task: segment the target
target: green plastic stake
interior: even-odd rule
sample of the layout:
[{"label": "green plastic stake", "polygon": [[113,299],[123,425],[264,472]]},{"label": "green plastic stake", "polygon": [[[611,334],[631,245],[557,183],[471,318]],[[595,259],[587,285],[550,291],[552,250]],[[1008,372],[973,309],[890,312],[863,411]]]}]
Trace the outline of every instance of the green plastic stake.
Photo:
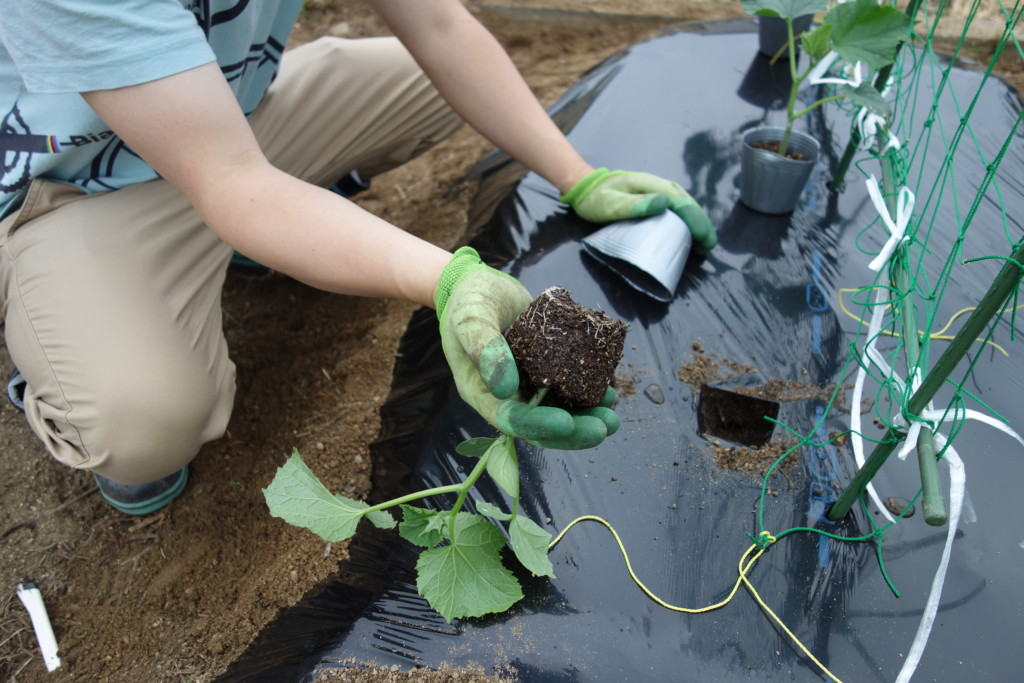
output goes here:
[{"label": "green plastic stake", "polygon": [[[926,522],[933,526],[941,526],[947,523],[946,505],[938,475],[933,433],[927,429],[921,429],[917,441],[918,460],[924,501]],[[896,290],[904,297],[900,309],[902,328],[908,373],[912,373],[920,362],[920,342],[917,331],[917,319],[913,303],[910,299],[912,291],[908,269],[906,248],[905,243],[896,249],[891,275],[895,282]],[[889,213],[894,216],[896,212],[896,193],[892,158],[887,157],[881,160],[883,189]],[[930,516],[926,510],[931,510]]]},{"label": "green plastic stake", "polygon": [[[932,526],[944,526],[948,521],[948,512],[945,498],[942,494],[937,471],[936,463],[937,461],[933,435],[928,429],[922,429],[920,433],[921,437],[918,441],[917,450],[923,490],[922,505],[926,523]],[[927,438],[923,438],[927,434]]]},{"label": "green plastic stake", "polygon": [[[975,309],[927,375],[918,389],[909,400],[908,409],[911,414],[918,414],[926,407],[981,333],[1019,285],[1023,273],[1021,265],[1024,261],[1024,238],[1015,245],[1013,255],[1008,259]],[[859,499],[868,484],[905,434],[889,429],[884,438],[877,446],[828,513],[828,520],[837,521],[846,516],[854,503]]]}]

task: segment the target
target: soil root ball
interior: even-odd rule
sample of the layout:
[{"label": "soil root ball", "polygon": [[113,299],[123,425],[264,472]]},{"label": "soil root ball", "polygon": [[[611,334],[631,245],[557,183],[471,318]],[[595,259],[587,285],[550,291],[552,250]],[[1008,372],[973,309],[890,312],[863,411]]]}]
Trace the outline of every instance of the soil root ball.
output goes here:
[{"label": "soil root ball", "polygon": [[571,409],[579,409],[597,406],[603,398],[622,356],[628,324],[582,306],[574,301],[567,290],[555,285],[541,293],[511,326],[505,335],[520,371],[522,388],[525,394],[531,395],[541,388],[549,389],[543,404]]}]

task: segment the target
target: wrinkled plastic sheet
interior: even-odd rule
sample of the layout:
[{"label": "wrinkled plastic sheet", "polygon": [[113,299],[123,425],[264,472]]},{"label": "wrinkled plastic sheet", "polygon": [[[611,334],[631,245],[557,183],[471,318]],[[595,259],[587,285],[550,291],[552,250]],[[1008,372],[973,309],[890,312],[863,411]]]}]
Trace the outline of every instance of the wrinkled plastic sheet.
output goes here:
[{"label": "wrinkled plastic sheet", "polygon": [[[824,154],[799,208],[790,216],[759,215],[738,203],[739,133],[755,125],[779,123],[785,82],[757,52],[751,21],[675,31],[620,53],[585,76],[551,111],[577,148],[597,165],[648,171],[677,180],[697,198],[719,230],[720,244],[707,258],[691,257],[675,297],[668,305],[644,297],[587,255],[579,240],[593,230],[560,204],[554,187],[498,155],[483,161],[474,219],[483,224],[476,247],[536,293],[555,283],[567,287],[578,302],[630,322],[621,372],[633,388],[618,403],[623,428],[598,448],[581,452],[546,451],[520,444],[521,511],[555,534],[580,515],[601,515],[621,534],[638,577],[665,602],[695,609],[723,600],[736,578],[738,562],[762,523],[770,532],[805,526],[849,537],[871,532],[860,506],[840,523],[829,523],[824,512],[856,471],[848,445],[826,444],[830,435],[848,430],[848,414],[829,408],[822,394],[778,400],[778,421],[796,432],[818,436],[821,445],[800,447],[787,477],[774,477],[762,507],[760,477],[716,465],[702,427],[700,397],[677,373],[699,354],[747,370],[713,383],[727,392],[776,380],[819,389],[850,383],[856,368],[844,365],[859,323],[839,310],[837,292],[873,281],[866,264],[885,242],[881,229],[864,230],[877,216],[856,168],[840,192],[825,186],[848,138],[849,118],[832,110],[806,117],[805,127],[822,141]],[[727,607],[699,615],[670,611],[645,596],[629,576],[610,532],[590,521],[574,527],[551,553],[556,579],[520,575],[526,598],[506,613],[446,623],[415,592],[415,549],[393,534],[362,524],[335,579],[277,618],[222,680],[312,681],[323,670],[365,662],[403,668],[476,665],[526,681],[663,681],[822,680],[821,673],[742,588]],[[754,566],[749,578],[767,604],[810,651],[841,680],[894,681],[912,649],[948,530],[926,525],[919,511],[886,532],[882,549],[885,569],[901,596],[896,598],[881,574],[875,543],[849,543],[802,531],[780,538]],[[1024,452],[1009,436],[970,422],[954,442],[966,463],[968,493],[936,617],[914,680],[1018,680],[1015,648],[1024,634],[1024,535],[1018,503]],[[407,491],[457,482],[471,468],[453,449],[465,438],[494,434],[455,394],[439,346],[433,313],[424,309],[410,321],[374,454],[377,502]],[[983,352],[966,383],[968,390],[1020,428],[1023,348],[1000,335],[1010,357],[993,349]],[[1021,236],[1013,215],[1023,205],[1021,145],[1015,143],[999,172],[1013,235],[1004,234],[998,204],[984,201],[976,216],[964,257],[1009,253],[1008,242]],[[992,137],[978,142],[990,160],[1015,121],[1021,103],[1002,83],[989,83],[974,113],[973,125]],[[948,314],[976,304],[1001,264],[986,260],[958,272],[941,305]],[[921,485],[914,456],[903,462],[892,457],[873,481],[880,495],[911,499]],[[956,158],[957,179],[972,197],[986,170],[974,148]],[[929,239],[938,254],[952,247],[958,214],[950,208]],[[484,477],[470,497],[509,507],[509,500]],[[952,85],[973,94],[980,75],[956,67]],[[943,489],[950,491],[946,468],[940,466]]]}]

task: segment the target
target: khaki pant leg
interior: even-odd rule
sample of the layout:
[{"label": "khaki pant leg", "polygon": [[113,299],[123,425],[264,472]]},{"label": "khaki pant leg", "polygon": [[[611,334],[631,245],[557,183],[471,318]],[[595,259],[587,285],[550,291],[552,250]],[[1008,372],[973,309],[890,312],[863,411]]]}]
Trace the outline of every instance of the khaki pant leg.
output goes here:
[{"label": "khaki pant leg", "polygon": [[21,210],[0,223],[0,285],[5,305],[5,337],[12,359],[28,381],[24,407],[30,425],[52,455],[69,466],[90,470],[129,485],[164,477],[191,462],[201,445],[224,433],[233,402],[235,367],[229,359],[221,325],[220,294],[231,249],[202,224],[185,198],[166,181],[157,180],[102,194],[83,195],[65,185],[36,180]]},{"label": "khaki pant leg", "polygon": [[284,56],[278,77],[249,121],[265,153],[276,168],[323,187],[330,186],[351,170],[357,170],[365,179],[384,172],[417,156],[459,129],[463,124],[438,93],[400,42],[393,38],[346,39],[322,38],[289,51]]}]

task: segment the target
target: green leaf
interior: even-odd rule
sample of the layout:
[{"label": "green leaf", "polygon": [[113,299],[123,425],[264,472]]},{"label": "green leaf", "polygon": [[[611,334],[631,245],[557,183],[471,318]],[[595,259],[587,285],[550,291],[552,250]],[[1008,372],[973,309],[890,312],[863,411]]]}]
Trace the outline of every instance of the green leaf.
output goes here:
[{"label": "green leaf", "polygon": [[850,98],[851,102],[859,106],[866,107],[870,112],[888,119],[892,116],[892,107],[872,85],[868,83],[862,83],[855,89],[847,85],[841,87],[840,92]]},{"label": "green leaf", "polygon": [[456,452],[466,457],[480,457],[490,448],[497,439],[493,437],[479,437],[464,441],[455,447]]},{"label": "green leaf", "polygon": [[440,615],[450,622],[453,618],[472,617],[506,610],[524,596],[514,575],[501,564],[500,549],[505,545],[505,537],[496,526],[481,517],[467,513],[458,513],[456,517],[456,543],[422,551],[417,563],[417,590]]},{"label": "green leaf", "polygon": [[368,504],[331,494],[306,465],[296,449],[292,455],[278,471],[270,485],[263,490],[271,515],[283,519],[291,524],[309,529],[326,540],[332,542],[344,540],[352,536]]},{"label": "green leaf", "polygon": [[811,14],[827,9],[828,0],[742,0],[741,4],[745,12],[752,15],[769,16],[774,16],[793,19],[807,14]]},{"label": "green leaf", "polygon": [[502,521],[508,521],[513,519],[512,515],[504,512],[496,506],[487,502],[478,502],[476,506],[477,513],[484,517],[488,517]]},{"label": "green leaf", "polygon": [[848,63],[862,62],[875,71],[893,62],[896,48],[907,36],[911,19],[903,12],[893,7],[878,5],[875,0],[856,0],[835,6],[825,17],[825,21],[834,25],[832,33],[832,48]]},{"label": "green leaf", "polygon": [[525,567],[535,575],[555,578],[552,564],[548,558],[548,549],[553,536],[530,519],[522,515],[517,515],[512,521],[509,528],[511,545],[516,556]]},{"label": "green leaf", "polygon": [[812,60],[818,60],[825,56],[830,50],[830,39],[833,26],[827,23],[823,23],[813,30],[803,34],[800,40],[800,44],[802,48]]},{"label": "green leaf", "polygon": [[386,529],[393,529],[397,524],[397,522],[391,514],[385,510],[377,510],[370,512],[364,514],[377,528]]},{"label": "green leaf", "polygon": [[491,478],[507,493],[514,499],[519,499],[520,486],[519,471],[514,439],[503,436],[492,445],[486,469]]},{"label": "green leaf", "polygon": [[437,510],[430,510],[403,504],[401,506],[404,521],[399,525],[399,535],[413,544],[429,548],[436,546],[442,539],[442,531],[447,519],[447,513],[443,513]]}]

